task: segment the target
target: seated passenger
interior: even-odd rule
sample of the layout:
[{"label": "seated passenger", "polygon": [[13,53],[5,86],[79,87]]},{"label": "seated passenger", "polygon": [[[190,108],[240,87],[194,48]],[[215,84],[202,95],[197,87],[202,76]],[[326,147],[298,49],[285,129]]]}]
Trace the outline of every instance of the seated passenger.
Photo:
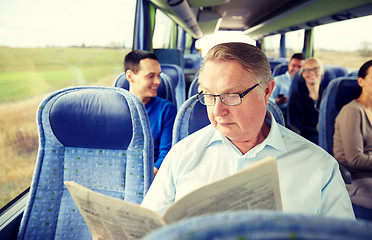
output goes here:
[{"label": "seated passenger", "polygon": [[283,116],[286,116],[286,111],[289,92],[289,89],[292,82],[292,78],[296,72],[302,68],[303,63],[305,59],[305,55],[301,53],[296,53],[294,54],[293,54],[288,65],[288,71],[285,73],[274,77],[275,82],[275,86],[273,91],[270,97],[270,99],[274,102],[279,106],[283,113]]},{"label": "seated passenger", "polygon": [[[372,59],[363,64],[358,73],[358,83],[362,90],[361,94],[358,98],[353,100],[342,108],[335,121],[334,143],[333,150],[335,158],[346,167],[350,170],[352,180],[351,184],[346,185],[352,201],[355,205],[361,206],[367,208],[372,209]],[[368,219],[372,219],[371,215]]]},{"label": "seated passenger", "polygon": [[266,108],[270,96],[275,84],[271,76],[271,69],[266,55],[255,46],[244,43],[224,43],[217,45],[210,49],[205,58],[199,76],[199,99],[201,103],[207,106],[208,117],[211,124],[195,132],[174,145],[167,155],[160,170],[153,182],[142,203],[143,206],[158,212],[163,212],[174,202],[196,189],[231,175],[268,156],[277,157],[279,180],[283,211],[323,215],[344,218],[355,219],[350,199],[348,195],[336,161],[333,157],[322,149],[299,136],[295,133],[278,124]]},{"label": "seated passenger", "polygon": [[164,158],[171,147],[172,143],[172,133],[173,125],[177,111],[176,106],[170,102],[157,96],[157,89],[160,84],[160,79],[161,67],[155,54],[141,50],[134,50],[127,54],[124,61],[124,68],[127,80],[129,81],[129,91],[141,99],[146,108],[149,119],[152,134],[154,142],[154,174],[155,176]]},{"label": "seated passenger", "polygon": [[322,94],[324,90],[320,84],[324,71],[321,63],[318,59],[314,58],[309,59],[305,60],[303,67],[300,71],[302,77],[298,83],[298,87],[297,91],[293,92],[290,100],[288,104],[288,109],[290,116],[291,125],[294,125],[295,128],[299,130],[300,135],[311,141],[316,144],[318,144],[318,131],[317,127],[318,123],[319,109]]}]

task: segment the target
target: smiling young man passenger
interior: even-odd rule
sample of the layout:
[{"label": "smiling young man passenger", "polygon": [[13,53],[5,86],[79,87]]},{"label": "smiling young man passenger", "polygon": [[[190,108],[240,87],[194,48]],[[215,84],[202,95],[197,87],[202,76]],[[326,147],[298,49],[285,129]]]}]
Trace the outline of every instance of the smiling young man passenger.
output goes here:
[{"label": "smiling young man passenger", "polygon": [[152,134],[154,142],[154,174],[155,176],[164,158],[171,147],[172,143],[172,133],[173,125],[177,111],[176,107],[170,102],[157,96],[157,90],[161,82],[160,75],[161,71],[161,67],[155,54],[141,50],[134,50],[127,54],[124,60],[124,68],[126,76],[130,86],[129,91],[141,99],[141,100],[145,106],[149,119]]},{"label": "smiling young man passenger", "polygon": [[161,212],[168,208],[171,204],[195,189],[233,174],[242,169],[268,156],[273,156],[277,158],[281,196],[284,212],[293,212],[323,215],[354,219],[351,203],[335,159],[319,147],[284,127],[276,123],[270,112],[265,109],[275,84],[272,78],[268,60],[264,53],[254,46],[243,43],[225,43],[214,46],[206,55],[199,77],[199,101],[206,106],[211,124],[189,136],[173,146],[166,157],[143,202],[142,206]]}]

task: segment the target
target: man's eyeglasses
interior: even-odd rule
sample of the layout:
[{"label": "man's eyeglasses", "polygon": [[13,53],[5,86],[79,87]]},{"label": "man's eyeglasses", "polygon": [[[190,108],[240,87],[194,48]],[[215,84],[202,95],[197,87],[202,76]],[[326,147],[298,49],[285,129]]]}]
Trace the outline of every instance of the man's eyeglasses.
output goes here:
[{"label": "man's eyeglasses", "polygon": [[219,97],[224,104],[227,105],[231,106],[235,105],[239,105],[242,101],[241,99],[256,87],[260,84],[256,84],[240,94],[238,93],[226,93],[218,95],[208,94],[204,94],[202,90],[198,95],[198,99],[202,104],[207,106],[211,106],[215,105],[216,97]]},{"label": "man's eyeglasses", "polygon": [[315,67],[313,68],[307,69],[303,69],[303,73],[307,73],[312,72],[310,71],[316,72],[321,69],[319,68],[321,67]]}]

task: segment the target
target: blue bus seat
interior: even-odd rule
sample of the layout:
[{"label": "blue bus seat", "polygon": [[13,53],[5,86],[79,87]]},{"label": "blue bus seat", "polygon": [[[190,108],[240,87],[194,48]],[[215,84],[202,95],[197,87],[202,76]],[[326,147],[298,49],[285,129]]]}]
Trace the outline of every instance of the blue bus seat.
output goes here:
[{"label": "blue bus seat", "polygon": [[285,72],[288,71],[288,63],[281,63],[283,64],[276,65],[274,69],[273,70],[272,77],[273,77],[287,73]]},{"label": "blue bus seat", "polygon": [[184,68],[193,69],[200,69],[201,65],[202,65],[202,61],[203,59],[200,53],[195,53],[193,54],[188,54],[184,55]]},{"label": "blue bus seat", "polygon": [[348,71],[345,67],[336,65],[325,65],[325,69],[329,69],[329,70],[333,71],[336,77],[336,78],[341,77],[348,76]]},{"label": "blue bus seat", "polygon": [[[319,146],[326,150],[329,154],[333,155],[333,142],[334,128],[335,120],[338,114],[342,107],[354,99],[358,98],[361,92],[361,88],[358,83],[357,78],[353,77],[341,77],[332,81],[327,88],[323,95],[322,101],[320,105],[319,118]],[[340,165],[342,175],[346,183],[351,183],[351,178],[350,174],[347,169]]]},{"label": "blue bus seat", "polygon": [[[164,73],[161,73],[160,76],[161,82],[157,90],[157,96],[158,96],[171,102],[176,106],[175,89],[175,88],[172,81],[169,76]],[[116,79],[113,86],[116,87],[122,88],[129,91],[129,83],[127,79],[126,78],[125,73],[121,73]]]},{"label": "blue bus seat", "polygon": [[372,228],[370,222],[311,215],[296,213],[286,213],[274,211],[267,211],[251,210],[247,211],[239,210],[238,211],[222,212],[197,216],[176,222],[154,231],[143,238],[145,240],[156,240],[160,239],[165,240],[175,239],[180,240],[198,240],[221,239],[252,239],[256,240],[283,239],[297,239],[308,240],[319,239],[336,240],[340,239],[347,240],[359,240],[370,239],[372,235]]},{"label": "blue bus seat", "polygon": [[157,57],[160,64],[174,64],[182,68],[180,69],[183,69],[184,65],[184,58],[183,51],[182,49],[168,48],[160,48],[158,49],[154,49],[154,53]]},{"label": "blue bus seat", "polygon": [[359,70],[353,70],[355,71],[351,71],[348,75],[350,77],[358,77],[358,74]]},{"label": "blue bus seat", "polygon": [[[196,95],[194,95],[184,102],[184,103],[178,111],[176,116],[174,125],[173,130],[173,134],[172,145],[175,145],[179,141],[196,131],[210,124],[209,118],[208,118],[206,106],[202,105],[199,101]],[[278,106],[273,102],[269,100],[269,104],[267,105],[267,109],[272,113],[276,121],[280,124],[284,126],[285,125],[284,118],[282,112]]]},{"label": "blue bus seat", "polygon": [[273,74],[274,68],[278,65],[282,64],[286,64],[288,65],[289,60],[285,58],[268,58],[270,66],[272,72]]},{"label": "blue bus seat", "polygon": [[28,202],[23,215],[17,239],[91,239],[91,235],[87,226],[65,185],[63,181],[74,181],[97,192],[138,204],[141,203],[153,179],[153,142],[148,118],[143,104],[139,99],[125,90],[111,87],[77,87],[64,89],[53,93],[44,99],[39,106],[37,114],[37,121],[39,132],[39,144],[38,155],[30,190]]},{"label": "blue bus seat", "polygon": [[197,73],[194,78],[189,87],[188,94],[188,98],[190,98],[196,94],[198,94],[198,73]]},{"label": "blue bus seat", "polygon": [[161,70],[170,77],[173,82],[173,84],[175,88],[175,96],[177,109],[179,109],[185,100],[186,98],[186,86],[185,77],[182,68],[174,64],[161,64]]}]

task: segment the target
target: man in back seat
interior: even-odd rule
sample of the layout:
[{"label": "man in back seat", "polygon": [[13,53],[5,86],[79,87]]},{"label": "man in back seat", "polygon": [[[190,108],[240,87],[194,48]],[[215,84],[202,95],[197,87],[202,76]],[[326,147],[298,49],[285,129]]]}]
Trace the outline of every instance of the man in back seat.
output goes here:
[{"label": "man in back seat", "polygon": [[141,100],[145,106],[149,119],[152,134],[154,142],[154,174],[155,176],[162,162],[172,145],[172,133],[173,125],[177,111],[175,105],[168,101],[157,96],[157,88],[159,87],[161,79],[160,80],[161,67],[155,54],[141,50],[134,50],[127,54],[124,60],[124,68],[127,80],[129,81],[129,91],[141,99]]}]

